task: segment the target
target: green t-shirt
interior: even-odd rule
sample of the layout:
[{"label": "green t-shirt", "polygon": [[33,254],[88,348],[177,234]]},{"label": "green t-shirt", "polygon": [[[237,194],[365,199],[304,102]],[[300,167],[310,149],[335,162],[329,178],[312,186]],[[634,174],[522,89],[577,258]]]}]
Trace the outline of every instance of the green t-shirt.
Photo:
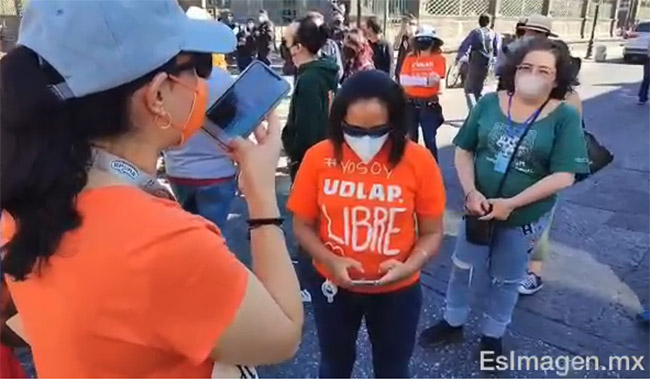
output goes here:
[{"label": "green t-shirt", "polygon": [[[589,173],[587,150],[579,113],[572,107],[561,103],[556,109],[533,124],[520,146],[501,193],[498,197],[507,198],[515,196],[549,175],[558,172]],[[513,136],[508,133],[508,119],[500,108],[498,94],[494,93],[485,96],[478,102],[454,140],[456,146],[475,153],[475,172],[477,189],[488,198],[497,198],[496,193],[503,174],[495,170],[496,157],[502,152],[507,156],[511,156],[522,130]],[[521,226],[537,220],[552,209],[556,200],[556,195],[544,199],[515,210],[506,222],[508,226]],[[524,125],[514,124],[515,129],[524,129]]]}]

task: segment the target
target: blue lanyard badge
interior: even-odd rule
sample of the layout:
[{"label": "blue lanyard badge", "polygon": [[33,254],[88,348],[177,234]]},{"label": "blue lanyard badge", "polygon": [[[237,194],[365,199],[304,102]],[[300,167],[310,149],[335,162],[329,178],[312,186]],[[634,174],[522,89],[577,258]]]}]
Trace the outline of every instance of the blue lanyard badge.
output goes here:
[{"label": "blue lanyard badge", "polygon": [[[506,132],[508,138],[517,142],[523,138],[523,134],[529,126],[538,116],[541,111],[541,108],[536,111],[520,125],[515,127],[511,115],[512,96],[510,96],[508,102],[508,125]],[[500,151],[497,156],[493,170],[504,175],[508,169],[511,157],[514,153],[514,147],[517,145],[512,145],[513,149],[512,152],[508,152]]]}]

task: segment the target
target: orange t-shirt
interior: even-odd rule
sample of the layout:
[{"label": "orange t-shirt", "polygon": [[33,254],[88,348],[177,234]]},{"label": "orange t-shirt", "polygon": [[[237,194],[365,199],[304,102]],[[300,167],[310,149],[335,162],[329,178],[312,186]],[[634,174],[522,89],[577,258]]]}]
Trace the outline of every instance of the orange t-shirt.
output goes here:
[{"label": "orange t-shirt", "polygon": [[[443,80],[446,75],[446,58],[441,54],[434,54],[430,56],[418,56],[414,54],[409,54],[404,60],[400,75],[415,77],[427,78],[431,73],[437,73]],[[403,86],[407,95],[414,98],[429,98],[434,96],[440,94],[440,86],[433,87],[417,86]]]},{"label": "orange t-shirt", "polygon": [[[411,142],[407,143],[402,161],[394,168],[390,168],[388,158],[390,145],[386,144],[373,160],[367,164],[362,162],[354,152],[344,143],[341,163],[337,165],[332,142],[326,140],[309,149],[299,168],[288,202],[288,209],[301,219],[318,222],[319,235],[322,241],[334,254],[352,258],[362,263],[365,274],[350,272],[352,279],[380,279],[379,264],[391,258],[406,262],[417,239],[416,228],[417,217],[425,218],[442,216],[445,208],[445,191],[440,171],[431,153],[423,147]],[[411,277],[395,284],[378,287],[358,287],[355,291],[367,293],[389,292],[411,285],[419,279],[419,272]],[[314,262],[317,269],[325,278],[332,279],[324,265]]]},{"label": "orange t-shirt", "polygon": [[[37,373],[41,378],[210,378],[213,362],[208,355],[227,327],[232,323],[244,297],[248,274],[244,266],[229,252],[217,227],[206,220],[183,211],[177,203],[151,196],[134,187],[116,186],[83,191],[78,198],[77,207],[83,219],[81,227],[65,235],[57,251],[40,270],[31,274],[25,281],[17,282],[6,276],[7,283],[31,344]],[[14,227],[10,217],[6,213],[2,219],[3,242],[13,235]]]}]

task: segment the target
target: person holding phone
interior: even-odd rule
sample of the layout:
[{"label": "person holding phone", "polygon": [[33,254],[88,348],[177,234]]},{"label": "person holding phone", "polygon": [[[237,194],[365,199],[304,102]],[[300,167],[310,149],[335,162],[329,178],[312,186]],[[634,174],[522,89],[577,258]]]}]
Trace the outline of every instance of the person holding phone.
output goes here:
[{"label": "person holding phone", "polygon": [[[460,340],[469,315],[468,292],[474,271],[488,271],[490,282],[479,352],[487,359],[483,364],[493,367],[495,359],[503,353],[502,338],[509,323],[518,297],[518,286],[525,276],[530,254],[549,223],[559,192],[573,184],[577,173],[589,173],[589,163],[580,117],[577,110],[563,102],[573,83],[573,69],[569,53],[564,44],[552,40],[536,38],[524,41],[510,54],[503,73],[504,91],[487,95],[477,103],[454,141],[456,146],[455,163],[465,197],[466,219],[461,223],[453,257],[453,265],[447,290],[443,320],[423,332],[420,338],[421,345],[430,346],[440,343]],[[486,230],[492,233],[488,243],[478,244],[473,236]],[[470,220],[484,222],[485,229],[470,229]]]},{"label": "person holding phone", "polygon": [[314,145],[326,138],[327,122],[331,100],[338,86],[338,74],[339,68],[333,59],[318,56],[328,39],[328,30],[322,17],[312,15],[303,18],[289,25],[285,34],[284,39],[292,60],[297,68],[297,75],[293,92],[289,107],[289,112],[286,125],[282,133],[284,148],[289,158],[290,173],[293,180],[306,151]]},{"label": "person holding phone", "polygon": [[439,99],[443,86],[446,70],[446,60],[442,53],[443,41],[438,36],[434,28],[423,25],[414,37],[414,52],[408,55],[402,65],[400,76],[400,82],[404,88],[409,100],[409,111],[411,115],[409,131],[410,138],[417,143],[419,139],[419,130],[422,129],[425,145],[431,152],[435,159],[438,160],[438,155],[436,137],[438,128],[444,123],[443,111]]},{"label": "person holding phone", "polygon": [[[231,230],[226,222],[231,206],[235,198],[237,189],[235,164],[226,150],[204,131],[200,130],[181,146],[164,151],[165,169],[167,178],[178,201],[185,210],[193,214],[197,214],[214,223],[219,227],[226,242],[232,239]],[[207,105],[211,105],[235,82],[229,73],[215,68],[207,81],[209,97]],[[250,258],[238,257],[244,263],[250,266]]]},{"label": "person holding phone", "polygon": [[299,170],[288,201],[288,209],[294,214],[293,225],[298,244],[312,257],[316,270],[307,281],[312,298],[321,354],[319,373],[320,378],[350,378],[355,360],[357,337],[361,322],[365,319],[372,347],[375,378],[409,378],[409,363],[414,347],[422,299],[419,280],[420,270],[439,250],[443,236],[443,215],[445,207],[445,192],[440,170],[429,151],[407,139],[406,129],[407,107],[403,90],[390,76],[380,71],[372,70],[356,74],[344,83],[333,103],[330,118],[329,138],[313,147],[308,151]]},{"label": "person holding phone", "polygon": [[302,334],[303,312],[298,283],[287,251],[275,191],[275,170],[280,154],[280,124],[274,114],[256,133],[258,144],[235,138],[229,148],[240,169],[240,187],[249,206],[253,269],[252,273],[229,252],[216,225],[181,209],[154,177],[160,152],[189,140],[202,127],[208,95],[205,81],[212,68],[210,54],[232,52],[236,43],[232,31],[222,23],[189,19],[175,0],[98,0],[83,2],[75,0],[31,0],[25,8],[18,47],[3,57],[0,69],[1,142],[2,270],[31,345],[39,378],[210,378],[216,359],[221,364],[270,364],[284,361],[295,354]]}]

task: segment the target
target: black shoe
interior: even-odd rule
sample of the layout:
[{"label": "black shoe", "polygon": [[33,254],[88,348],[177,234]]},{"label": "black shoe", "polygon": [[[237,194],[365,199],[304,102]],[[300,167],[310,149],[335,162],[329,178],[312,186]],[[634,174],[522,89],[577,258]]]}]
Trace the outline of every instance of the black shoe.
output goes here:
[{"label": "black shoe", "polygon": [[542,278],[533,272],[528,271],[527,275],[518,287],[518,291],[520,295],[532,295],[536,293],[543,288],[543,282]]},{"label": "black shoe", "polygon": [[479,352],[479,365],[481,370],[487,372],[493,373],[498,371],[501,369],[497,369],[497,363],[496,359],[503,355],[502,338],[494,338],[486,336],[482,336],[480,341]]},{"label": "black shoe", "polygon": [[450,325],[445,320],[441,320],[440,322],[424,330],[421,334],[419,340],[420,345],[426,347],[434,346],[439,343],[450,343],[462,341],[463,337],[463,326],[454,327]]}]

